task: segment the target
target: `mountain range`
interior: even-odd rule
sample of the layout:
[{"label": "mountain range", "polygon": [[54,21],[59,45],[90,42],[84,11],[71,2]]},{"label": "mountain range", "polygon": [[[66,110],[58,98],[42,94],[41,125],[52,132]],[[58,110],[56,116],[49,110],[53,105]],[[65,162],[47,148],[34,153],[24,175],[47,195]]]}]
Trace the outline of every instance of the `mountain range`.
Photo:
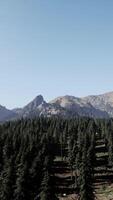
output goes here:
[{"label": "mountain range", "polygon": [[96,118],[109,118],[113,117],[113,92],[103,94],[99,95],[93,95],[81,98],[73,96],[69,96],[69,95],[58,97],[53,100],[49,102],[45,101],[42,95],[38,95],[35,99],[22,108],[16,108],[12,110],[7,109],[7,108],[0,105],[0,122],[17,119],[24,118],[31,118],[39,116],[51,117],[52,116],[58,116],[67,118],[71,117],[82,116],[86,116]]}]

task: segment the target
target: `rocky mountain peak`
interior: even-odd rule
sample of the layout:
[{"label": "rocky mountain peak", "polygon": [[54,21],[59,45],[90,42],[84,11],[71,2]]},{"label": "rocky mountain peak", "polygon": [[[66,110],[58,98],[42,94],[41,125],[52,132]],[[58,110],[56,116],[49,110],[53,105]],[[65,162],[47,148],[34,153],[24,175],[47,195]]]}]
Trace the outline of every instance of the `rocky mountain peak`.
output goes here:
[{"label": "rocky mountain peak", "polygon": [[39,105],[47,103],[44,101],[44,99],[42,95],[39,95],[35,97],[36,98],[32,100],[34,101],[32,101],[23,108],[25,109],[32,110],[36,109]]},{"label": "rocky mountain peak", "polygon": [[37,95],[39,96],[36,96],[34,100],[31,102],[34,103],[35,106],[37,106],[43,103],[44,101],[45,103],[43,96],[41,95]]}]

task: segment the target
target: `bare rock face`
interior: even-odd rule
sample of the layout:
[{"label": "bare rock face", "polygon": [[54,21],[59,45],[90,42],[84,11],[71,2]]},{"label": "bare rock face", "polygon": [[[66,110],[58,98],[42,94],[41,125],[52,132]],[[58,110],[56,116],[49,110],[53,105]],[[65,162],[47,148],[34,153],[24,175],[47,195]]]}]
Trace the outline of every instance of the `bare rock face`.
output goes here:
[{"label": "bare rock face", "polygon": [[70,96],[66,95],[68,96],[59,97],[50,102],[50,103],[55,105],[59,105],[69,111],[73,112],[74,115],[75,111],[78,115],[83,116],[102,118],[107,118],[108,116],[108,114],[104,111],[98,110],[100,109],[95,107],[89,102],[91,101],[87,101],[83,98],[80,98],[72,96]]},{"label": "bare rock face", "polygon": [[85,102],[88,102],[97,109],[102,110],[100,111],[104,111],[108,113],[109,117],[113,117],[113,92],[108,92],[110,93],[106,93],[101,95],[94,96],[90,96],[83,98],[87,101]]},{"label": "bare rock face", "polygon": [[106,118],[113,117],[113,92],[112,92],[101,95],[96,95],[80,98],[68,95],[59,97],[53,100],[48,103],[45,101],[42,95],[38,95],[35,99],[22,108],[12,109],[14,110],[9,110],[6,108],[2,106],[0,106],[0,122],[14,119],[23,118],[31,118],[39,116],[51,117],[52,116],[58,116],[68,118],[78,116],[84,116],[96,118]]}]

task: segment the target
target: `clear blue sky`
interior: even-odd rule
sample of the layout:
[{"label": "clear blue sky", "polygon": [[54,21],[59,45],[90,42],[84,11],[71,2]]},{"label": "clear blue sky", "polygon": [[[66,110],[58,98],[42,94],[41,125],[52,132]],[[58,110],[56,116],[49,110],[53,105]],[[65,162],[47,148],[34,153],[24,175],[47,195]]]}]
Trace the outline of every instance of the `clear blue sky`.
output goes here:
[{"label": "clear blue sky", "polygon": [[24,106],[29,101],[39,94],[43,95],[47,101],[57,96],[68,94],[76,96],[85,96],[91,94],[97,94],[109,91],[113,91],[113,0],[0,0],[0,104],[7,106],[9,108]]}]

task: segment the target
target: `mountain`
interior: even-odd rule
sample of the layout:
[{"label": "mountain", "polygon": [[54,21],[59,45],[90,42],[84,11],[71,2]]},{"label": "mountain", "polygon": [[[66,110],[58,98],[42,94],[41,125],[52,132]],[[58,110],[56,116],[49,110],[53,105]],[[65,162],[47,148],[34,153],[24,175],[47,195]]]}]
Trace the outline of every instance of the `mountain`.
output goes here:
[{"label": "mountain", "polygon": [[12,119],[13,118],[17,117],[17,114],[16,113],[12,111],[7,109],[4,107],[0,105],[0,122]]},{"label": "mountain", "polygon": [[52,116],[59,116],[67,118],[71,117],[80,116],[86,116],[96,118],[106,118],[113,117],[113,92],[110,92],[105,94],[99,95],[94,95],[81,98],[76,97],[67,95],[65,96],[58,97],[53,100],[49,102],[45,101],[42,95],[38,95],[35,99],[22,108],[16,108],[12,110],[8,110],[8,109],[2,106],[0,106],[0,122],[14,119],[25,118],[31,118],[39,116],[51,117]]},{"label": "mountain", "polygon": [[97,109],[102,110],[100,111],[104,111],[108,113],[109,117],[113,117],[113,92],[108,92],[110,93],[101,94],[103,95],[96,95],[90,96],[83,98],[85,101],[91,103],[91,105]]},{"label": "mountain", "polygon": [[14,109],[12,110],[16,112],[15,113],[19,115],[19,117],[24,117],[22,118],[28,117],[26,118],[32,117],[30,118],[37,116],[44,116],[48,117],[53,116],[58,116],[67,117],[71,116],[71,112],[66,111],[65,109],[58,105],[54,105],[46,102],[43,97],[42,95],[38,95],[36,98],[24,107],[19,109]]},{"label": "mountain", "polygon": [[95,118],[108,118],[109,116],[107,112],[103,110],[98,109],[100,108],[96,108],[90,103],[91,102],[84,99],[85,98],[80,98],[72,96],[71,96],[65,95],[67,96],[59,97],[51,101],[50,103],[54,105],[58,105],[65,109],[65,110],[73,112],[73,116],[75,112],[76,113],[81,116],[87,116]]},{"label": "mountain", "polygon": [[38,116],[40,113],[39,108],[41,107],[45,107],[46,103],[44,100],[42,95],[38,95],[35,99],[22,108],[16,109],[15,110],[16,113],[19,114],[20,117],[28,117],[34,113],[34,116],[36,112]]}]

